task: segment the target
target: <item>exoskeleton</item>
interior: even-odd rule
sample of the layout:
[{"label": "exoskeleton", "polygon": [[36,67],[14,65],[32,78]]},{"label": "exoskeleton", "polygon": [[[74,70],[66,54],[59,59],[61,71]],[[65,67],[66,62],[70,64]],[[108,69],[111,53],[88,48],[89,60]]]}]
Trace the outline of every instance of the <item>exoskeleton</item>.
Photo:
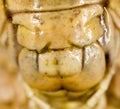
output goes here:
[{"label": "exoskeleton", "polygon": [[106,100],[104,95],[115,72],[115,68],[117,56],[119,51],[120,43],[120,30],[119,32],[120,26],[120,0],[78,0],[4,0],[0,0],[0,44],[8,47],[12,58],[15,62],[18,67],[18,71],[21,77],[21,83],[23,86],[27,95],[30,100],[29,104],[31,109],[94,109],[104,109],[105,104]]}]

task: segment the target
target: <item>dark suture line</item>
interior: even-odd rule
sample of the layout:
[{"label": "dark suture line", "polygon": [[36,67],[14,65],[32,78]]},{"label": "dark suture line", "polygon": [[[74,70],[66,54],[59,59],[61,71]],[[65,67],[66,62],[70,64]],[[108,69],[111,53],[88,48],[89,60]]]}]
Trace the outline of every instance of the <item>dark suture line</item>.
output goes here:
[{"label": "dark suture line", "polygon": [[82,50],[82,65],[81,72],[84,68],[85,60],[85,47],[83,47]]},{"label": "dark suture line", "polygon": [[[49,10],[51,9],[45,10],[28,10],[18,11],[14,12],[16,11],[10,12],[12,11],[8,10],[7,11],[8,15],[10,15],[10,16],[15,14],[28,13],[32,13],[30,14],[35,13],[41,13],[54,12],[58,12],[70,10],[79,8],[80,7],[86,7],[90,5],[96,5],[99,3],[94,3],[92,4],[87,4],[80,6],[75,6],[67,8],[57,9]],[[103,6],[104,4],[104,2],[100,2],[99,4]],[[5,8],[7,9],[7,7]]]}]

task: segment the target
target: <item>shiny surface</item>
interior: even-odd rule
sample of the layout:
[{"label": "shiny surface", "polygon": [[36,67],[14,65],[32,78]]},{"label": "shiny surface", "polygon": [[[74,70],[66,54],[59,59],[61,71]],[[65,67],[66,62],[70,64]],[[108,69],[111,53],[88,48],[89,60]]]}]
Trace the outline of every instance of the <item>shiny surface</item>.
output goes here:
[{"label": "shiny surface", "polygon": [[98,39],[103,48],[104,48],[105,52],[107,52],[109,54],[107,62],[108,60],[110,65],[112,63],[115,62],[116,57],[118,56],[119,51],[120,47],[119,49],[120,45],[120,39],[119,35],[115,35],[117,34],[117,30],[114,30],[114,28],[111,16],[109,16],[109,14],[107,10],[105,8],[104,18],[105,19],[101,21],[103,22],[101,22],[104,28],[104,35],[100,38]]},{"label": "shiny surface", "polygon": [[[31,89],[26,93],[29,100],[30,108],[33,109],[39,108],[46,109],[49,107],[59,109],[79,109],[84,107],[85,109],[91,107],[96,107],[96,103],[98,103],[99,108],[103,109],[105,103],[105,99],[102,99],[103,95],[106,91],[110,82],[113,73],[114,67],[110,67],[115,65],[116,56],[119,50],[120,34],[119,30],[120,28],[119,19],[120,15],[119,10],[119,0],[101,0],[102,1],[107,3],[101,5],[101,9],[96,9],[99,7],[90,8],[95,2],[95,5],[100,4],[99,0],[79,0],[80,2],[78,4],[77,0],[65,0],[67,1],[59,0],[42,0],[29,0],[11,0],[4,0],[4,6],[0,0],[0,22],[2,29],[0,27],[0,46],[1,48],[1,43],[10,49],[9,53],[5,54],[1,51],[0,56],[0,62],[3,60],[6,55],[13,54],[12,58],[16,59],[15,53],[16,54],[19,54],[17,46],[21,45],[22,50],[20,51],[19,60],[20,71],[23,75],[25,82],[25,84],[29,85]],[[43,41],[36,42],[35,37],[44,33],[35,26],[39,27],[39,24],[44,24],[43,20],[39,19],[41,17],[40,12],[43,16],[43,14],[48,13],[59,12],[68,11],[76,9],[75,14],[79,13],[77,8],[87,8],[84,12],[79,11],[82,15],[75,16],[77,22],[81,22],[82,26],[76,26],[73,30],[77,30],[76,34],[81,37],[87,44],[90,37],[85,38],[87,33],[97,37],[93,40],[90,40],[88,44],[81,46],[80,38],[74,36],[70,41],[75,43],[64,44],[68,41],[61,37],[62,34],[58,31],[62,31],[65,36],[67,35],[66,29],[67,27],[62,30],[62,27],[56,29],[56,39],[53,37],[51,37],[51,43],[55,42],[53,48],[50,48],[50,43],[44,47],[45,41],[44,42],[43,47],[37,49],[37,51],[33,48],[30,51],[29,47],[24,45],[26,43],[30,46],[30,42],[33,47],[33,42],[38,44]],[[25,43],[21,42],[20,45],[14,40],[18,35],[17,26],[22,34],[26,34],[24,38],[26,39]],[[6,64],[1,63],[0,64],[7,75],[10,70],[5,71],[7,68],[5,66],[11,65],[11,61],[6,57]],[[9,90],[5,90],[4,93],[0,93],[0,99],[5,97],[11,94]],[[59,20],[54,19],[60,26],[60,22],[65,25],[70,22],[66,22],[66,18],[67,14],[63,20],[57,19]],[[15,26],[14,29],[9,29],[8,25],[3,21],[8,20],[10,23],[14,22],[13,26]],[[47,14],[45,18],[49,23],[44,27],[48,27],[55,22],[49,22],[49,18],[47,20]],[[4,83],[3,76],[1,76],[0,82],[2,81],[5,88],[10,85]],[[65,95],[75,96],[79,99],[70,99]],[[18,25],[12,20],[17,16],[17,21],[20,16]],[[24,16],[28,14],[31,19],[31,21],[27,24],[28,19]],[[16,108],[20,108],[20,102],[13,107]],[[11,50],[11,46],[17,50],[17,53],[16,53]],[[13,81],[15,81],[16,86],[20,88],[20,85],[12,78]],[[7,19],[5,18],[4,11],[9,15]],[[17,102],[16,91],[14,91],[15,98],[15,102]],[[81,35],[83,27],[86,34],[82,35]],[[10,100],[7,105],[11,105],[13,101]],[[17,95],[21,96],[20,91],[21,90],[17,89],[19,93]],[[26,31],[32,32],[33,35],[27,33]],[[97,27],[101,31],[95,31]],[[83,99],[88,102],[82,102],[82,98]],[[1,106],[1,100],[0,102],[0,108],[5,108]],[[37,91],[35,96],[35,92],[34,87]],[[61,14],[58,16],[63,17],[63,15]],[[31,18],[33,14],[35,18]],[[49,28],[49,32],[53,29]],[[58,32],[60,36],[59,38],[57,34]],[[105,70],[104,73],[100,69]],[[11,84],[10,87],[15,88]],[[19,34],[20,38],[23,35]],[[101,59],[102,54],[104,59]],[[64,89],[61,93],[61,88]],[[0,91],[4,89],[1,87]],[[47,94],[44,96],[43,92]],[[112,16],[112,21],[110,17],[110,16]],[[55,32],[51,32],[52,35]],[[57,37],[60,40],[57,41]],[[112,71],[108,71],[109,68]],[[56,77],[58,79],[52,79]],[[50,84],[53,87],[49,87]],[[27,88],[25,85],[25,91]],[[65,98],[68,101],[64,101]],[[21,101],[24,102],[23,98]],[[41,3],[46,3],[42,5]],[[5,10],[3,9],[5,5]],[[14,30],[14,35],[12,30]],[[41,86],[39,89],[39,84]],[[25,24],[24,26],[23,20]],[[6,47],[6,51],[8,50]],[[81,80],[83,77],[83,81]],[[44,69],[41,68],[44,67]]]},{"label": "shiny surface", "polygon": [[[20,53],[19,58],[19,63],[20,71],[22,74],[25,81],[33,88],[45,91],[56,91],[62,88],[66,90],[75,91],[79,91],[88,89],[94,86],[99,83],[102,79],[105,73],[106,68],[106,63],[104,50],[112,49],[107,46],[101,47],[107,45],[111,46],[115,42],[111,42],[112,31],[108,34],[106,30],[107,26],[104,21],[107,20],[102,18],[103,10],[102,6],[98,5],[90,5],[90,6],[75,8],[76,9],[64,10],[55,12],[31,13],[20,13],[13,15],[13,23],[18,24],[17,37],[18,43],[24,47]],[[98,40],[102,38],[110,36],[107,38],[109,39],[105,38],[105,44],[101,41]],[[101,43],[96,43],[99,41]]]},{"label": "shiny surface", "polygon": [[65,0],[67,1],[61,0],[23,0],[25,1],[21,0],[6,0],[7,7],[9,11],[14,12],[30,11],[47,11],[54,10],[67,9],[76,7],[89,4],[94,4],[103,2],[103,0],[91,0],[93,1],[87,0]]},{"label": "shiny surface", "polygon": [[63,11],[51,12],[40,13],[28,14],[30,13],[17,14],[13,16],[13,23],[15,24],[19,24],[18,28],[17,37],[19,44],[29,49],[40,51],[46,46],[50,49],[61,49],[69,47],[71,47],[71,45],[75,45],[81,47],[88,45],[94,42],[103,35],[103,30],[102,26],[100,22],[100,16],[103,12],[103,10],[101,6],[99,5],[91,5],[93,6],[83,7],[82,9],[82,7],[75,9],[67,10]]},{"label": "shiny surface", "polygon": [[24,79],[30,86],[41,90],[48,90],[52,91],[54,90],[58,90],[63,87],[67,90],[74,91],[78,91],[88,89],[93,86],[97,84],[101,80],[104,75],[105,71],[105,55],[102,49],[98,44],[95,43],[91,45],[87,47],[86,46],[84,52],[83,50],[74,48],[70,50],[71,49],[67,49],[58,51],[52,51],[40,54],[38,54],[34,51],[30,51],[26,49],[23,49],[20,54],[19,57],[19,66]]}]

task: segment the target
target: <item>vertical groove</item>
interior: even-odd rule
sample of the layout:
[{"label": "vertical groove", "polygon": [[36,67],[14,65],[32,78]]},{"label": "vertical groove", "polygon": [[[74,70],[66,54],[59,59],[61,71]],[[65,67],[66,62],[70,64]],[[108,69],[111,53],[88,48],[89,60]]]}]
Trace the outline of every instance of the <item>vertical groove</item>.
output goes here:
[{"label": "vertical groove", "polygon": [[85,48],[83,46],[82,51],[82,69],[81,70],[85,69],[84,68],[85,55]]},{"label": "vertical groove", "polygon": [[39,55],[36,50],[36,70],[39,71]]}]

